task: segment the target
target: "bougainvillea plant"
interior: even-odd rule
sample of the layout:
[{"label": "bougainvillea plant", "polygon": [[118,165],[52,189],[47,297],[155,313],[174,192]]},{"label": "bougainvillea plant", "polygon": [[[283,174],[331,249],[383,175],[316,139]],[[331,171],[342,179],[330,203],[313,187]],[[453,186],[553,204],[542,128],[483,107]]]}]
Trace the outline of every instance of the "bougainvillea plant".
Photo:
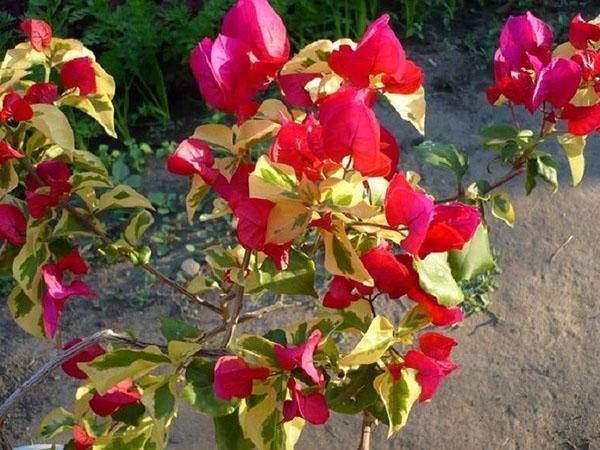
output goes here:
[{"label": "bougainvillea plant", "polygon": [[[464,284],[493,269],[486,210],[511,226],[515,215],[509,196],[497,188],[523,174],[528,194],[540,179],[557,189],[557,168],[552,156],[540,148],[554,136],[565,150],[575,186],[583,177],[585,137],[600,130],[600,17],[588,22],[577,14],[569,28],[569,42],[554,48],[551,28],[530,13],[507,20],[494,61],[495,84],[486,91],[491,104],[524,108],[541,119],[539,130],[522,129],[513,113],[514,123],[483,130],[484,148],[509,169],[500,179],[464,183],[468,158],[451,144],[425,141],[415,151],[426,163],[450,169],[456,176],[457,192],[447,199],[436,199],[419,186],[419,174],[399,169],[400,150],[392,133],[380,124],[373,108],[376,101],[386,102],[424,135],[425,99],[422,69],[407,57],[385,14],[369,26],[360,42],[318,40],[291,56],[285,26],[266,0],[239,0],[225,17],[217,39],[204,38],[192,53],[190,65],[204,99],[213,107],[231,115],[233,125],[203,124],[168,158],[168,171],[192,179],[186,204],[189,221],[197,224],[197,209],[210,190],[216,194],[214,217],[231,216],[239,245],[215,245],[204,252],[210,270],[184,287],[150,265],[151,252],[141,239],[153,221],[151,204],[131,187],[112,184],[104,166],[93,153],[76,149],[64,108],[77,108],[93,117],[113,136],[113,80],[78,41],[53,37],[49,25],[34,19],[21,24],[29,40],[8,51],[0,68],[0,264],[15,282],[6,303],[16,322],[29,334],[60,343],[62,310],[71,297],[100,297],[80,277],[89,270],[77,246],[83,238],[110,262],[126,259],[222,319],[222,324],[207,332],[171,318],[160,325],[166,342],[149,343],[108,330],[72,340],[0,406],[0,425],[12,406],[57,366],[81,382],[72,412],[62,408],[52,411],[42,422],[42,436],[49,439],[66,432],[72,448],[161,449],[167,445],[169,428],[182,401],[214,419],[217,447],[224,449],[293,449],[306,422],[324,425],[332,412],[363,416],[360,448],[369,448],[370,430],[379,423],[387,425],[390,437],[403,427],[414,404],[431,400],[443,380],[457,368],[450,355],[457,341],[439,331],[463,321]],[[312,297],[319,308],[313,318],[261,335],[235,333],[238,324],[288,306],[289,296]],[[115,209],[132,211],[130,223],[119,236],[108,236],[105,223]],[[396,322],[378,312],[381,303],[396,303],[403,315]],[[254,310],[250,299],[265,295],[270,305]],[[325,277],[323,289],[314,280],[318,271]],[[214,290],[211,302],[198,295]]]}]

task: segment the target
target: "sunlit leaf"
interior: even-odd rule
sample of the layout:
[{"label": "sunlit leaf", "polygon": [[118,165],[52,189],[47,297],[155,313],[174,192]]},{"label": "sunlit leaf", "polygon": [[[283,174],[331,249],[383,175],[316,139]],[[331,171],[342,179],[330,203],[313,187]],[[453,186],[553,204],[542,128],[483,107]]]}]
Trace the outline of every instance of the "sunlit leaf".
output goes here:
[{"label": "sunlit leaf", "polygon": [[394,335],[394,327],[385,317],[377,316],[372,321],[367,331],[352,351],[341,359],[340,364],[346,366],[371,364],[377,362],[387,350],[393,341]]}]

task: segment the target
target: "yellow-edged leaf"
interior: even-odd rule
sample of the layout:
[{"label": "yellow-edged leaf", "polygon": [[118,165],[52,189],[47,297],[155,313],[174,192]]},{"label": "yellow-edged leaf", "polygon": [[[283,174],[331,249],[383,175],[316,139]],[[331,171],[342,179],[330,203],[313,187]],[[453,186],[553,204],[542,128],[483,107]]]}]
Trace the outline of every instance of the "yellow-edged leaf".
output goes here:
[{"label": "yellow-edged leaf", "polygon": [[586,136],[576,136],[569,133],[565,133],[557,136],[558,141],[564,150],[568,160],[572,177],[572,185],[577,186],[581,181],[583,177],[585,168],[584,150],[586,143]]},{"label": "yellow-edged leaf", "polygon": [[388,438],[405,426],[411,409],[413,405],[420,395],[421,388],[416,379],[417,370],[405,368],[401,370],[401,375],[399,380],[395,380],[388,370],[374,379],[373,386],[383,403],[387,413],[389,423],[388,430]]},{"label": "yellow-edged leaf", "polygon": [[116,187],[102,195],[99,199],[97,210],[98,213],[108,209],[119,208],[143,208],[151,210],[155,209],[148,200],[128,185],[117,185]]},{"label": "yellow-edged leaf", "polygon": [[34,301],[27,296],[19,286],[15,286],[7,298],[7,306],[15,322],[24,330],[28,333],[40,339],[45,339],[46,335],[42,319],[43,309],[40,301]]},{"label": "yellow-edged leaf", "polygon": [[408,95],[388,93],[383,93],[393,107],[403,119],[409,121],[423,136],[425,133],[425,119],[426,109],[425,92],[422,86],[418,91],[412,94]]},{"label": "yellow-edged leaf", "polygon": [[332,223],[332,232],[321,229],[319,230],[324,240],[325,250],[325,267],[328,272],[334,275],[340,275],[368,285],[372,285],[373,281],[371,277],[360,260],[358,255],[347,237],[343,224],[338,219]]},{"label": "yellow-edged leaf", "polygon": [[352,351],[340,360],[340,365],[348,366],[359,365],[365,365],[375,363],[382,357],[394,340],[394,327],[384,316],[376,316],[372,321],[368,329],[361,339]]},{"label": "yellow-edged leaf", "polygon": [[284,200],[277,203],[271,210],[269,215],[265,239],[266,243],[282,244],[293,241],[297,237],[306,230],[312,216],[310,210],[298,201],[290,200]]},{"label": "yellow-edged leaf", "polygon": [[206,184],[202,178],[199,175],[195,174],[192,179],[192,184],[190,190],[186,196],[185,203],[187,216],[189,223],[193,223],[193,218],[198,208],[210,190],[210,185]]},{"label": "yellow-edged leaf", "polygon": [[103,396],[108,390],[123,380],[130,377],[138,378],[159,367],[170,364],[169,358],[162,354],[159,348],[153,345],[142,349],[120,348],[104,354],[87,363],[80,363],[79,366],[89,377],[97,391]]},{"label": "yellow-edged leaf", "polygon": [[47,104],[34,104],[32,107],[34,115],[30,121],[33,126],[53,142],[64,150],[67,151],[73,150],[75,145],[74,140],[74,134],[66,116],[56,106]]},{"label": "yellow-edged leaf", "polygon": [[250,197],[270,200],[275,202],[288,199],[298,199],[298,181],[293,167],[283,164],[272,162],[266,155],[262,155],[257,162],[254,170],[249,177],[249,187]]},{"label": "yellow-edged leaf", "polygon": [[198,139],[203,141],[210,146],[213,147],[224,149],[230,152],[233,150],[233,133],[231,128],[225,125],[219,124],[208,124],[204,125],[198,126],[191,137],[195,139]]}]

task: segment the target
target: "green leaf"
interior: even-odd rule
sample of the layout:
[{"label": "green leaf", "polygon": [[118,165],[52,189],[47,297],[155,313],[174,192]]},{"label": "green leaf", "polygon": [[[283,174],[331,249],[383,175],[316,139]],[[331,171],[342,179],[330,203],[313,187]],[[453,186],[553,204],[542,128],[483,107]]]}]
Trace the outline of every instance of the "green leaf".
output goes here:
[{"label": "green leaf", "polygon": [[479,133],[479,136],[488,141],[492,140],[504,142],[518,137],[519,130],[513,126],[504,124],[499,124],[487,128],[483,130]]},{"label": "green leaf", "polygon": [[259,270],[255,272],[249,280],[248,292],[254,293],[266,290],[276,294],[297,295],[308,295],[315,298],[318,296],[314,288],[316,267],[314,260],[310,258],[305,254],[292,248],[289,253],[289,266],[284,270],[278,270],[271,258],[266,258]]},{"label": "green leaf", "polygon": [[331,380],[327,386],[326,396],[328,407],[333,411],[345,414],[356,414],[368,408],[376,399],[376,394],[373,388],[373,380],[378,375],[377,364],[359,366],[360,368],[348,371],[341,380]]},{"label": "green leaf", "polygon": [[378,361],[387,350],[392,343],[394,338],[394,327],[384,316],[376,316],[371,323],[367,331],[352,351],[340,360],[340,365],[346,366],[372,364]]},{"label": "green leaf", "polygon": [[496,265],[492,253],[489,238],[489,230],[483,223],[479,225],[473,238],[460,250],[450,251],[448,255],[448,261],[450,265],[453,277],[457,281],[469,280],[490,270],[494,269]]},{"label": "green leaf", "polygon": [[136,247],[141,245],[141,238],[148,228],[154,223],[154,219],[152,215],[148,210],[142,210],[133,217],[128,225],[125,230],[124,234],[125,238],[132,246]]},{"label": "green leaf", "polygon": [[265,394],[261,396],[255,396],[245,399],[240,402],[239,413],[239,420],[244,436],[252,441],[257,448],[261,449],[270,450],[281,449],[284,441],[284,428],[279,425],[281,421],[281,415],[276,390],[270,387]]},{"label": "green leaf", "polygon": [[464,296],[460,288],[453,277],[447,259],[447,253],[431,253],[426,258],[414,261],[414,266],[419,274],[419,284],[425,291],[435,297],[440,304],[449,307],[458,305],[464,300]]},{"label": "green leaf", "polygon": [[43,134],[62,149],[65,150],[67,155],[71,155],[69,151],[74,149],[75,145],[73,131],[64,113],[54,105],[46,104],[34,104],[32,107],[34,114],[30,121],[33,127]]},{"label": "green leaf", "polygon": [[497,218],[505,222],[508,226],[513,227],[515,220],[515,213],[510,196],[506,192],[494,193],[490,198],[492,214]]},{"label": "green leaf", "polygon": [[266,155],[262,155],[257,162],[254,171],[250,174],[249,181],[250,196],[253,198],[260,198],[270,200],[276,202],[280,200],[291,199],[298,199],[298,181],[293,167],[283,164],[272,162]]},{"label": "green leaf", "polygon": [[584,151],[586,143],[586,136],[577,136],[567,133],[556,136],[558,141],[562,147],[568,159],[572,177],[572,185],[577,186],[583,178],[585,167]]},{"label": "green leaf", "polygon": [[53,410],[45,416],[40,425],[40,435],[45,438],[52,438],[60,434],[70,431],[75,424],[73,414],[61,407]]},{"label": "green leaf", "polygon": [[215,361],[208,362],[198,358],[193,360],[186,370],[185,376],[186,382],[184,387],[180,394],[181,399],[202,413],[215,417],[231,415],[238,407],[239,401],[235,399],[227,402],[216,397],[214,391],[214,371]]},{"label": "green leaf", "polygon": [[396,335],[401,336],[411,335],[415,332],[428,325],[431,321],[431,316],[422,305],[416,305],[403,316],[399,324]]},{"label": "green leaf", "polygon": [[137,404],[128,405],[121,407],[114,413],[110,416],[115,420],[130,425],[134,426],[138,425],[146,410],[145,406],[140,403],[135,403]]},{"label": "green leaf", "polygon": [[557,165],[551,155],[546,154],[541,156],[537,157],[537,172],[540,177],[547,183],[551,185],[553,192],[555,192],[558,190],[557,169]]},{"label": "green leaf", "polygon": [[15,321],[23,330],[32,335],[41,339],[46,338],[45,328],[42,319],[43,309],[40,301],[32,301],[19,286],[15,286],[7,298],[7,305],[12,316]]},{"label": "green leaf", "polygon": [[154,210],[154,208],[148,199],[134,190],[134,189],[127,185],[117,185],[115,188],[105,193],[99,198],[99,202],[97,208],[97,212],[101,212],[108,209],[121,208],[143,208],[151,210]]},{"label": "green leaf", "polygon": [[416,379],[417,370],[405,368],[401,372],[401,378],[396,382],[389,371],[380,375],[374,380],[373,385],[384,405],[389,419],[389,426],[388,439],[406,424],[411,408],[420,395],[421,389],[419,384]]},{"label": "green leaf", "polygon": [[449,169],[456,175],[458,184],[460,185],[463,177],[466,173],[468,166],[468,157],[457,149],[455,145],[445,142],[441,142],[425,141],[413,148],[416,152],[417,156],[424,162],[436,167],[445,167]]},{"label": "green leaf", "polygon": [[173,317],[163,315],[159,317],[161,334],[169,341],[175,340],[178,341],[182,341],[188,339],[194,339],[199,337],[202,333],[200,330],[195,327]]},{"label": "green leaf", "polygon": [[88,363],[80,363],[79,367],[87,374],[97,391],[102,395],[108,390],[126,378],[133,377],[140,377],[162,366],[168,365],[170,362],[169,358],[162,354],[159,348],[155,346],[149,346],[141,350],[125,348],[118,349],[100,356],[93,361]]},{"label": "green leaf", "polygon": [[226,415],[214,417],[213,420],[215,431],[215,437],[218,450],[250,450],[255,448],[252,442],[245,438],[239,422],[238,413],[234,411],[233,413]]},{"label": "green leaf", "polygon": [[162,420],[167,422],[174,416],[176,409],[176,400],[175,395],[177,383],[177,375],[164,375],[166,376],[157,377],[156,382],[149,386],[144,387],[142,402],[151,416],[157,420]]},{"label": "green leaf", "polygon": [[274,351],[274,343],[261,336],[246,334],[248,335],[240,335],[236,341],[236,346],[239,350],[240,354],[250,365],[267,367],[275,369],[279,369],[279,363]]},{"label": "green leaf", "polygon": [[190,190],[186,196],[185,202],[188,221],[190,223],[192,223],[195,213],[210,190],[210,185],[206,184],[202,178],[195,173],[192,179],[192,184]]},{"label": "green leaf", "polygon": [[111,175],[112,175],[113,182],[118,183],[123,183],[127,178],[130,174],[130,170],[129,168],[122,159],[117,159],[114,163],[112,167]]},{"label": "green leaf", "polygon": [[[63,209],[61,216],[58,222],[54,227],[53,232],[53,237],[88,236],[96,236],[96,234],[92,231],[82,222],[66,209]],[[100,221],[93,217],[89,217],[88,213],[84,209],[76,208],[83,216],[88,218],[96,227],[97,229],[104,230],[104,226]]]},{"label": "green leaf", "polygon": [[327,271],[332,274],[343,276],[367,285],[373,285],[373,279],[367,271],[361,261],[357,253],[349,239],[342,223],[335,220],[332,224],[331,232],[321,229],[319,230],[324,240],[325,252],[325,260],[324,264]]}]

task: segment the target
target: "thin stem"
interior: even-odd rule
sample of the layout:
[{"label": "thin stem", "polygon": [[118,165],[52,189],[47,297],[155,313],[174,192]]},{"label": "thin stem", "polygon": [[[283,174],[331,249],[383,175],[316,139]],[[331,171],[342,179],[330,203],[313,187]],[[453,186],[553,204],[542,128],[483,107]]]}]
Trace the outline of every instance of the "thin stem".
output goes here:
[{"label": "thin stem", "polygon": [[357,450],[370,450],[370,439],[372,430],[376,427],[377,421],[374,416],[367,411],[364,411],[363,416],[362,428],[361,439]]},{"label": "thin stem", "polygon": [[[85,338],[80,342],[70,348],[61,351],[42,366],[26,381],[15,390],[0,406],[0,424],[6,416],[11,408],[14,406],[53,371],[70,358],[87,348],[95,344],[102,342],[112,342],[139,348],[145,348],[151,345],[155,345],[163,351],[167,350],[166,346],[137,340],[114,332],[113,330],[107,329],[95,333]],[[219,357],[225,354],[222,350],[212,349],[202,349],[196,353],[197,356],[212,357]]]},{"label": "thin stem", "polygon": [[355,221],[351,222],[348,222],[348,225],[354,227],[373,227],[391,231],[402,231],[407,228],[402,226],[398,227],[393,227],[389,225],[376,223],[366,222]]},{"label": "thin stem", "polygon": [[[225,327],[225,334],[221,345],[221,349],[226,349],[231,342],[237,325],[239,321],[241,312],[243,307],[243,303],[245,288],[243,285],[238,285],[233,298],[233,308],[228,317]],[[241,268],[243,276],[244,275],[249,266],[251,251],[246,248]]]},{"label": "thin stem", "polygon": [[[146,262],[138,266],[146,271],[163,283],[202,306],[203,306],[216,313],[221,314],[221,308],[212,304],[190,292],[184,287]],[[104,245],[111,245],[113,241],[86,216],[70,204],[67,203],[62,206],[82,224],[102,241]],[[30,162],[25,158],[20,160],[26,169],[40,186],[47,185],[44,181],[38,174],[36,170]],[[119,248],[121,255],[128,258],[131,254],[131,250],[126,248]]]},{"label": "thin stem", "polygon": [[[521,175],[526,171],[526,167],[521,166],[514,169],[490,185],[482,194],[486,194],[509,182],[513,179]],[[435,201],[436,204],[445,203],[459,199],[462,195],[462,194],[452,197],[441,199]]]},{"label": "thin stem", "polygon": [[513,102],[509,103],[509,110],[510,110],[513,122],[516,128],[520,129],[521,127],[518,119],[517,118],[513,103],[511,103]]}]

